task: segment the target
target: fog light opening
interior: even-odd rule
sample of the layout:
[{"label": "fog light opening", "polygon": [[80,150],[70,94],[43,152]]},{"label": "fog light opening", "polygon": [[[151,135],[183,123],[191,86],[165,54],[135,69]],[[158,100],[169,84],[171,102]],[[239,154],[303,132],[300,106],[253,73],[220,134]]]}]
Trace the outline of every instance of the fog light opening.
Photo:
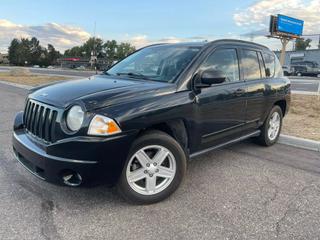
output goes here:
[{"label": "fog light opening", "polygon": [[82,182],[82,178],[80,174],[74,171],[67,171],[63,174],[62,178],[65,185],[74,187],[79,186]]}]

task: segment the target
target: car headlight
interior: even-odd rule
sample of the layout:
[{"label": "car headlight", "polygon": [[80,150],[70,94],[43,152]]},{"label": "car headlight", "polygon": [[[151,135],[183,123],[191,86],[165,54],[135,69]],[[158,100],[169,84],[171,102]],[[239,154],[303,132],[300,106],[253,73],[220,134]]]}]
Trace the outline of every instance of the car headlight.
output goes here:
[{"label": "car headlight", "polygon": [[88,135],[99,135],[103,136],[115,134],[121,132],[121,130],[117,123],[114,120],[104,116],[100,115],[96,115],[91,121],[88,132]]},{"label": "car headlight", "polygon": [[72,131],[77,131],[81,128],[84,118],[84,113],[82,109],[79,105],[74,105],[69,111],[67,115],[66,121],[68,129]]}]

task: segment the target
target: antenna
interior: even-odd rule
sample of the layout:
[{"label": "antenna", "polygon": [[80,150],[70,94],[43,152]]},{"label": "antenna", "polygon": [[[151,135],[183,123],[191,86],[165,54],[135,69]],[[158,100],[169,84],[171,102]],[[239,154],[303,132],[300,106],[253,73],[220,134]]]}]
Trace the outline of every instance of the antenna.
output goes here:
[{"label": "antenna", "polygon": [[93,42],[93,46],[92,59],[94,62],[94,66],[96,74],[97,74],[97,60],[96,45],[96,40],[95,42],[96,36],[95,38],[96,34],[96,21],[94,21],[94,29]]}]

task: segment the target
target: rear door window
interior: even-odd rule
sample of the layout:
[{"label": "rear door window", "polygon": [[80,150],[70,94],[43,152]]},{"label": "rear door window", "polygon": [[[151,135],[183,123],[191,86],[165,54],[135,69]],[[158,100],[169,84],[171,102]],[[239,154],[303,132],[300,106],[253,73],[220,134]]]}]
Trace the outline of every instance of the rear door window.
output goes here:
[{"label": "rear door window", "polygon": [[247,80],[260,79],[261,77],[260,67],[258,57],[257,52],[253,50],[242,50],[241,62],[241,66],[244,74],[244,79]]}]

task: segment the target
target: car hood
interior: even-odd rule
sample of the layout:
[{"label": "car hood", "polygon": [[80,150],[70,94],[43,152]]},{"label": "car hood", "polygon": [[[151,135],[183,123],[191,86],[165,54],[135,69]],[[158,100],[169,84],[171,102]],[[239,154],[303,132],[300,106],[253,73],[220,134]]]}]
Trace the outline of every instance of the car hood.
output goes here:
[{"label": "car hood", "polygon": [[29,97],[32,99],[48,104],[64,108],[79,101],[85,104],[86,110],[90,110],[105,107],[112,105],[126,102],[130,102],[154,96],[172,93],[176,89],[174,84],[152,81],[103,75],[97,75],[84,79],[66,81],[44,86],[31,90]]}]

